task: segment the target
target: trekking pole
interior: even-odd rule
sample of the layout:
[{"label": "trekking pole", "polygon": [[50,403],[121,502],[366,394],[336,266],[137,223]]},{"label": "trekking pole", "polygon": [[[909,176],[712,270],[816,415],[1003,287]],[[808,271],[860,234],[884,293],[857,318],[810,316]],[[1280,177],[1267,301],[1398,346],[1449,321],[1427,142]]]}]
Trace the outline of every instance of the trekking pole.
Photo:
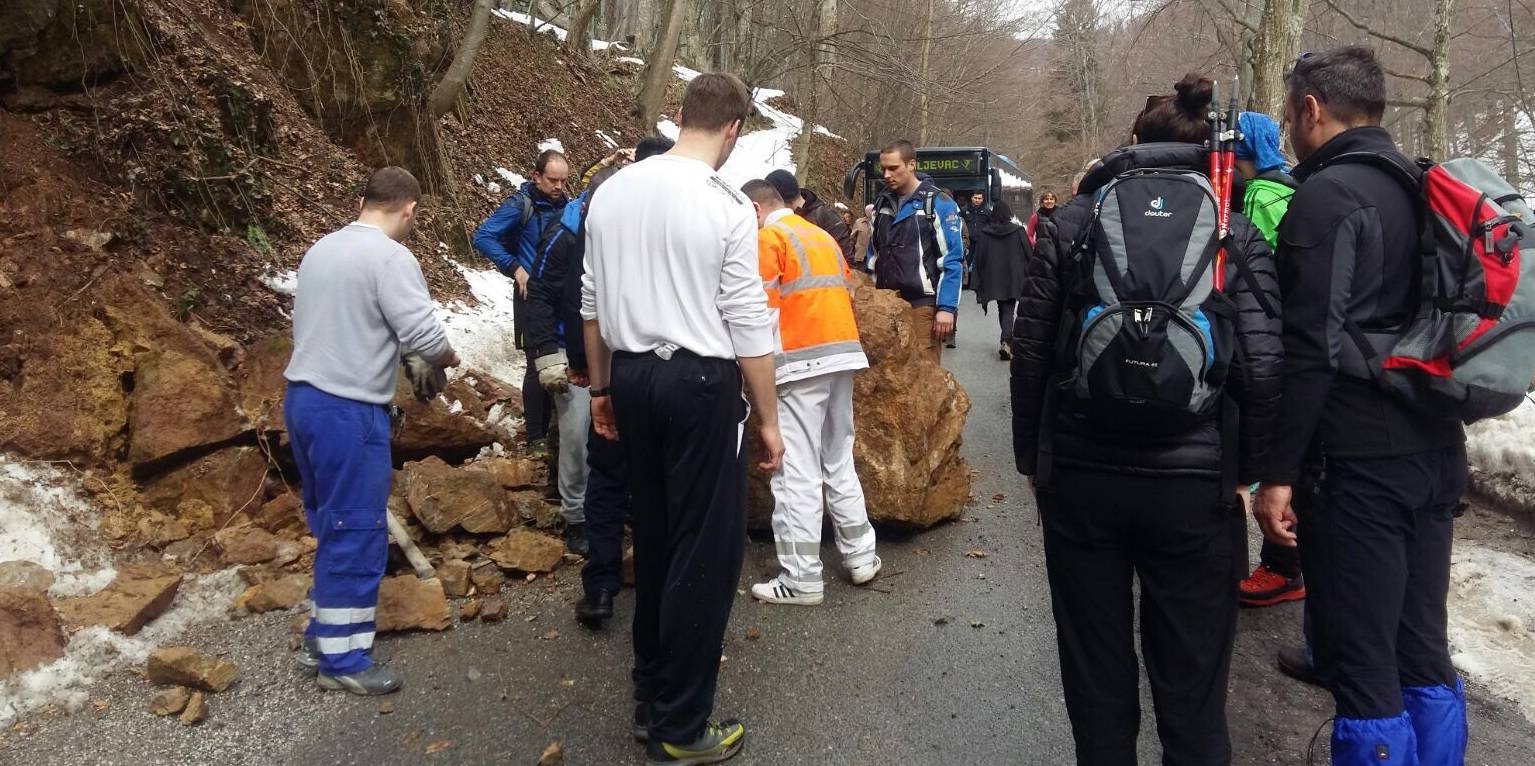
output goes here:
[{"label": "trekking pole", "polygon": [[1216,199],[1217,213],[1218,240],[1222,245],[1216,255],[1212,274],[1214,289],[1220,292],[1224,286],[1224,264],[1225,260],[1224,243],[1226,233],[1229,195],[1224,188],[1223,174],[1224,164],[1223,139],[1224,139],[1223,120],[1219,105],[1219,82],[1212,84],[1211,106],[1208,116],[1211,126],[1211,131],[1208,148],[1209,178]]}]

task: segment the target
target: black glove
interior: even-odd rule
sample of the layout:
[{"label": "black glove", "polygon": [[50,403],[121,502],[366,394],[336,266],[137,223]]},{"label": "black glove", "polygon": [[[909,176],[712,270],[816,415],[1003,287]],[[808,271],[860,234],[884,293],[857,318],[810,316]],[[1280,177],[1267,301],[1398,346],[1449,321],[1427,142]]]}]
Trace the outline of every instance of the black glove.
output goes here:
[{"label": "black glove", "polygon": [[416,398],[423,402],[428,402],[436,398],[445,389],[447,382],[445,369],[431,364],[418,352],[407,352],[402,357],[401,361],[411,382]]}]

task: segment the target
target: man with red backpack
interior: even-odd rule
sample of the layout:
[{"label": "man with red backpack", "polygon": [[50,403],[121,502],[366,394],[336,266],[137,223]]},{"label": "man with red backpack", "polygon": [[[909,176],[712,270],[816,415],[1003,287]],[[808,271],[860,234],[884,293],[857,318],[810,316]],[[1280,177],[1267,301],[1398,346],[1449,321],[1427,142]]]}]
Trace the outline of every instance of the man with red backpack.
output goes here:
[{"label": "man with red backpack", "polygon": [[1468,478],[1461,420],[1426,413],[1388,394],[1366,377],[1346,374],[1361,351],[1354,335],[1399,331],[1415,318],[1422,281],[1418,197],[1400,178],[1361,156],[1372,155],[1412,168],[1380,123],[1386,103],[1385,76],[1372,51],[1359,46],[1303,55],[1289,76],[1286,109],[1293,147],[1301,163],[1293,170],[1300,186],[1279,229],[1277,260],[1283,304],[1284,390],[1274,450],[1253,510],[1269,541],[1299,548],[1309,595],[1315,665],[1335,697],[1337,711],[1332,743],[1332,763],[1348,766],[1406,764],[1461,765],[1467,737],[1463,687],[1448,652],[1446,607],[1454,517]]}]

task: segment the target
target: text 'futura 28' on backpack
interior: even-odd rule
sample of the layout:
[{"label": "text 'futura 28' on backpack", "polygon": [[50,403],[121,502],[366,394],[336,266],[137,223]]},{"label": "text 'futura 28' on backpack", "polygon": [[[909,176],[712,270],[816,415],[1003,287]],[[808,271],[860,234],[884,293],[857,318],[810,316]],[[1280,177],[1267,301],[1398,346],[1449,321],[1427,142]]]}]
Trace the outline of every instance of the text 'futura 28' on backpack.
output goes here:
[{"label": "text 'futura 28' on backpack", "polygon": [[1339,366],[1344,374],[1370,379],[1391,395],[1424,414],[1458,418],[1467,424],[1511,411],[1521,403],[1535,376],[1535,219],[1526,200],[1490,167],[1470,157],[1438,163],[1420,159],[1415,167],[1381,154],[1350,152],[1331,161],[1371,164],[1394,176],[1411,191],[1418,205],[1421,276],[1417,306],[1406,326],[1385,332],[1368,332],[1351,322],[1344,326],[1352,343],[1345,343]]},{"label": "text 'futura 28' on backpack", "polygon": [[[1211,416],[1221,404],[1235,345],[1235,306],[1215,285],[1216,256],[1222,245],[1218,232],[1217,201],[1209,180],[1199,172],[1163,169],[1143,169],[1120,174],[1100,190],[1090,226],[1073,249],[1080,277],[1078,294],[1067,305],[1068,321],[1075,320],[1063,335],[1060,351],[1063,369],[1073,370],[1062,382],[1060,393],[1074,398],[1071,407],[1109,431],[1140,435],[1174,434],[1188,430]],[[1240,252],[1227,255],[1250,278]]]}]

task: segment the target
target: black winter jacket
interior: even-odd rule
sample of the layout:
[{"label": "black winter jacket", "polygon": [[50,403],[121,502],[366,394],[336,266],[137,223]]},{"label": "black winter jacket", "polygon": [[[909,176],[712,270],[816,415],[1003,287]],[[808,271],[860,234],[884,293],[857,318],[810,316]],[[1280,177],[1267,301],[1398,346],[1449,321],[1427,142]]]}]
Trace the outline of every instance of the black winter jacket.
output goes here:
[{"label": "black winter jacket", "polygon": [[[1113,151],[1083,180],[1079,195],[1053,216],[1055,232],[1047,236],[1042,226],[1015,324],[1011,382],[1015,456],[1020,473],[1035,475],[1046,386],[1057,385],[1070,370],[1057,369],[1056,347],[1065,299],[1075,290],[1079,273],[1073,263],[1063,262],[1072,244],[1091,223],[1097,191],[1121,172],[1152,167],[1202,170],[1208,165],[1203,147],[1190,144],[1144,144]],[[1237,349],[1227,387],[1239,407],[1239,481],[1250,482],[1263,470],[1274,432],[1284,362],[1280,318],[1268,316],[1235,265],[1235,258],[1245,257],[1270,307],[1279,310],[1278,289],[1272,257],[1260,232],[1243,217],[1232,216],[1232,252],[1224,279],[1238,312],[1236,322]],[[1054,463],[1120,473],[1220,476],[1221,461],[1220,415],[1173,439],[1128,439],[1099,433],[1071,410],[1070,392],[1062,394],[1052,423]]]},{"label": "black winter jacket", "polygon": [[993,301],[1016,300],[1022,296],[1029,261],[1033,252],[1024,227],[1016,223],[986,223],[973,234],[974,246],[970,286],[982,306]]},{"label": "black winter jacket", "polygon": [[580,314],[582,277],[584,273],[584,205],[586,197],[571,201],[560,218],[546,228],[535,255],[534,266],[530,274],[525,312],[526,338],[535,359],[565,349],[570,370],[584,373],[587,368],[584,344],[583,324]]},{"label": "black winter jacket", "polygon": [[851,263],[854,256],[855,241],[850,228],[835,209],[824,204],[812,190],[801,188],[801,195],[805,201],[798,214],[824,230],[836,240],[843,253],[846,262]]},{"label": "black winter jacket", "polygon": [[1458,420],[1433,418],[1414,412],[1363,380],[1337,374],[1339,356],[1354,351],[1344,334],[1343,319],[1351,319],[1365,332],[1391,330],[1407,322],[1416,308],[1421,259],[1416,245],[1417,205],[1405,186],[1380,168],[1360,163],[1333,163],[1342,154],[1356,152],[1390,154],[1402,161],[1387,130],[1363,126],[1337,135],[1292,172],[1300,185],[1279,228],[1278,269],[1283,296],[1286,368],[1274,456],[1262,480],[1278,484],[1294,484],[1305,462],[1324,453],[1336,457],[1392,457],[1452,446],[1465,439]]}]

